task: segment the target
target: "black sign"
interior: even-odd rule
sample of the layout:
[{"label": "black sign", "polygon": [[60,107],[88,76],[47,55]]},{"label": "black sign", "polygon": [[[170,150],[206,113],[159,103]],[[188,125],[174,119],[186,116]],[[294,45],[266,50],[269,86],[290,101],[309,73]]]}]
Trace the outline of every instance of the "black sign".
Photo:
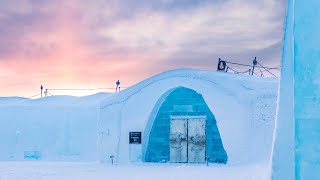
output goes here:
[{"label": "black sign", "polygon": [[141,144],[141,132],[129,132],[129,143],[132,144]]}]

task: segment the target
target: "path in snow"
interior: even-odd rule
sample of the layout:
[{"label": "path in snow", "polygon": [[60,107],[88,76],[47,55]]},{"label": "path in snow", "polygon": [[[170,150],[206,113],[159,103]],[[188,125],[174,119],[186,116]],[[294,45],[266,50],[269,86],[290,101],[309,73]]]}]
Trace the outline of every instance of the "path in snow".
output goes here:
[{"label": "path in snow", "polygon": [[212,165],[208,167],[204,165],[172,164],[148,164],[114,165],[104,165],[97,163],[80,163],[58,162],[0,162],[0,180],[73,180],[105,180],[109,179],[112,180],[204,180],[208,179],[231,180],[258,180],[266,179],[266,167],[262,164],[255,164],[243,166],[244,165]]}]

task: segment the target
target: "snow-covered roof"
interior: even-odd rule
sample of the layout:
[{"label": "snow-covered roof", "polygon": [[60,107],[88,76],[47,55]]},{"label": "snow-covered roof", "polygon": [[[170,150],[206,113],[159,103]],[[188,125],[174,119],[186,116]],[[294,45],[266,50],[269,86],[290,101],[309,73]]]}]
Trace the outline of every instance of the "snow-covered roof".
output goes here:
[{"label": "snow-covered roof", "polygon": [[[102,102],[100,108],[104,108],[110,105],[120,103],[125,101],[132,96],[142,91],[146,88],[152,85],[156,85],[159,81],[171,81],[171,88],[180,86],[184,84],[188,84],[188,80],[196,80],[201,81],[208,82],[214,86],[219,87],[219,89],[227,91],[231,93],[240,92],[243,90],[274,90],[278,83],[278,78],[264,77],[260,77],[228,73],[212,71],[203,70],[187,69],[178,69],[164,72],[151,77],[127,89],[126,89],[115,95],[107,98]],[[180,78],[180,80],[172,80],[176,78]]]},{"label": "snow-covered roof", "polygon": [[38,106],[42,105],[51,106],[67,106],[88,105],[97,105],[102,101],[113,94],[109,93],[104,93],[100,92],[102,93],[98,93],[91,95],[79,97],[75,96],[60,95],[54,96],[49,96],[41,98],[35,99],[31,99],[20,97],[0,97],[0,106]]}]

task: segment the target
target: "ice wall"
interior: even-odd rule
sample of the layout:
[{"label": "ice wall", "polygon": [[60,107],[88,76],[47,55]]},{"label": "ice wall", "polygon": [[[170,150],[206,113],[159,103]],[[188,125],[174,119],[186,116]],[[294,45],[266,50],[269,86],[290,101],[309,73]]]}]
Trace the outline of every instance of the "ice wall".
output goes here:
[{"label": "ice wall", "polygon": [[27,152],[38,151],[41,155],[40,159],[48,161],[54,160],[55,161],[94,161],[98,159],[97,136],[98,107],[74,107],[22,106],[0,106],[0,124],[0,161],[23,160],[27,158],[23,156]]},{"label": "ice wall", "polygon": [[98,134],[99,102],[108,97],[110,94],[102,93],[83,97],[61,96],[52,96],[39,99],[8,98],[0,98],[0,161],[18,161],[30,159],[39,159],[47,161],[94,161],[98,160],[98,151],[97,142]]},{"label": "ice wall", "polygon": [[320,179],[320,36],[319,32],[320,28],[320,13],[319,9],[320,5],[320,0],[310,0],[306,1],[300,0],[295,0],[294,5],[294,72],[295,76],[294,85],[294,94],[295,108],[294,112],[295,116],[295,144],[296,152],[295,156],[296,168],[296,179]]},{"label": "ice wall", "polygon": [[282,60],[282,64],[280,86],[279,90],[278,103],[277,116],[275,128],[274,139],[274,144],[272,160],[272,179],[276,180],[291,179],[295,179],[294,176],[294,89],[294,80],[293,75],[294,71],[293,64],[293,57],[294,53],[293,42],[294,38],[293,33],[293,26],[294,22],[293,13],[293,0],[288,0],[287,12],[285,30],[284,42]]},{"label": "ice wall", "polygon": [[[282,180],[283,179],[298,179],[307,180],[320,179],[320,98],[320,37],[319,33],[320,25],[320,12],[318,7],[320,7],[320,0],[314,0],[304,1],[300,0],[289,0],[288,4],[287,27],[285,33],[285,45],[283,51],[283,59],[278,118],[276,129],[273,154],[272,179]],[[294,146],[291,144],[294,136]],[[294,80],[292,84],[292,77]]]}]

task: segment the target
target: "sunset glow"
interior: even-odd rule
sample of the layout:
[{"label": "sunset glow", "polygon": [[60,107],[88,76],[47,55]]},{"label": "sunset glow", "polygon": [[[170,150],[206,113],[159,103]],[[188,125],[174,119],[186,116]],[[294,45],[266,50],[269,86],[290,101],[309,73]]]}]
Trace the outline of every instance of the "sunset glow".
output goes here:
[{"label": "sunset glow", "polygon": [[[257,56],[267,65],[278,66],[280,61],[282,38],[282,29],[284,9],[284,2],[279,2],[275,0],[267,1],[262,4],[244,0],[223,2],[219,1],[205,1],[201,2],[189,1],[182,3],[178,1],[161,1],[157,2],[139,1],[133,5],[131,1],[96,0],[98,1],[73,0],[67,1],[5,0],[1,2],[0,13],[0,96],[22,96],[27,97],[39,92],[40,84],[49,89],[58,88],[96,88],[115,87],[115,81],[120,79],[123,87],[130,86],[150,76],[166,70],[178,68],[190,68],[215,70],[218,57],[233,59],[239,62],[250,63],[252,57]],[[81,93],[66,91],[62,93],[77,95]]]}]

